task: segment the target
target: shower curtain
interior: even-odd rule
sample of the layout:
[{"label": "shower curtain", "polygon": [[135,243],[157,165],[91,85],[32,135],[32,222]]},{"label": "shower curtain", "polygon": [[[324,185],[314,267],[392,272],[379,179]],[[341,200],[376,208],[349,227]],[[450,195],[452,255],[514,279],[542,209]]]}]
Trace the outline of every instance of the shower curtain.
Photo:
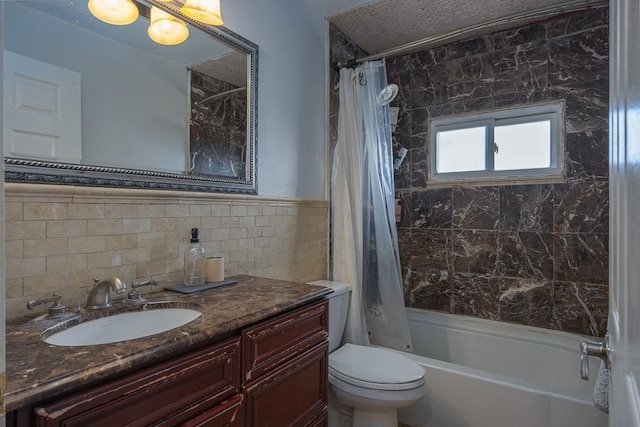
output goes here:
[{"label": "shower curtain", "polygon": [[404,304],[402,280],[395,220],[392,148],[389,107],[379,96],[387,81],[384,61],[374,61],[359,66],[355,69],[340,69],[340,104],[338,122],[338,141],[335,151],[332,178],[332,220],[333,280],[352,284],[352,296],[344,341],[361,345],[373,344],[404,351],[412,351],[412,347]]}]

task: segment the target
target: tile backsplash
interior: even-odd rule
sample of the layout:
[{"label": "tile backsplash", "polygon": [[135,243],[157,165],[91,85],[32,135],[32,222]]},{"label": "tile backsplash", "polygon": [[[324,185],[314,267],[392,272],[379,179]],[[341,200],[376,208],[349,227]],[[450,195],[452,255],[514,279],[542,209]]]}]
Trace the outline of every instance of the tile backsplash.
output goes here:
[{"label": "tile backsplash", "polygon": [[5,184],[5,205],[6,308],[7,320],[46,311],[41,305],[31,312],[25,308],[28,300],[60,293],[63,297],[63,304],[74,307],[85,302],[87,293],[95,278],[118,276],[126,282],[154,277],[162,287],[183,282],[183,253],[189,243],[191,227],[199,227],[201,241],[208,254],[225,257],[225,275],[241,273],[302,282],[326,277],[328,261],[328,202],[214,194],[19,184]]}]

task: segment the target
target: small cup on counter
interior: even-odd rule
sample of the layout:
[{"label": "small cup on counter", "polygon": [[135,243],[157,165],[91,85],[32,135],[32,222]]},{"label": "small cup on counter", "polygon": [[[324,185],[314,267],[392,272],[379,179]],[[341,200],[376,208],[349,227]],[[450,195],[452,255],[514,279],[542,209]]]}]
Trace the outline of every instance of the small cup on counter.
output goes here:
[{"label": "small cup on counter", "polygon": [[224,280],[224,257],[216,256],[212,257],[207,257],[205,260],[205,276],[206,282],[219,282]]}]

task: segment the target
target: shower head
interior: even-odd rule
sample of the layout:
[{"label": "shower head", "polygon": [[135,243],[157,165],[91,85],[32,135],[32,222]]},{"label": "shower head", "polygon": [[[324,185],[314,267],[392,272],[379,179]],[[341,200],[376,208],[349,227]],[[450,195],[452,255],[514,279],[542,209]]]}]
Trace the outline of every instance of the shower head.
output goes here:
[{"label": "shower head", "polygon": [[398,92],[398,86],[395,84],[389,84],[381,90],[377,97],[377,101],[378,105],[385,105],[390,103],[396,96]]}]

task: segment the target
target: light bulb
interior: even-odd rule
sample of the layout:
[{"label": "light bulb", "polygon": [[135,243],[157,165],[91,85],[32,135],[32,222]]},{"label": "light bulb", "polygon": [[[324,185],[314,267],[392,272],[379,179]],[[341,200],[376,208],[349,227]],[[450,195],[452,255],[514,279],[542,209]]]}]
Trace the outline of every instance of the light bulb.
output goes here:
[{"label": "light bulb", "polygon": [[138,9],[132,0],[88,0],[88,8],[94,16],[104,22],[114,25],[125,25],[130,24],[136,20],[139,14]]},{"label": "light bulb", "polygon": [[183,14],[203,23],[214,25],[222,25],[223,21],[221,15],[220,4],[220,0],[186,0],[183,6],[180,10]]},{"label": "light bulb", "polygon": [[156,42],[165,45],[174,45],[182,43],[188,38],[189,32],[188,28],[185,22],[166,12],[155,7],[151,7],[150,16],[150,24],[148,30],[148,34],[151,39]]}]

